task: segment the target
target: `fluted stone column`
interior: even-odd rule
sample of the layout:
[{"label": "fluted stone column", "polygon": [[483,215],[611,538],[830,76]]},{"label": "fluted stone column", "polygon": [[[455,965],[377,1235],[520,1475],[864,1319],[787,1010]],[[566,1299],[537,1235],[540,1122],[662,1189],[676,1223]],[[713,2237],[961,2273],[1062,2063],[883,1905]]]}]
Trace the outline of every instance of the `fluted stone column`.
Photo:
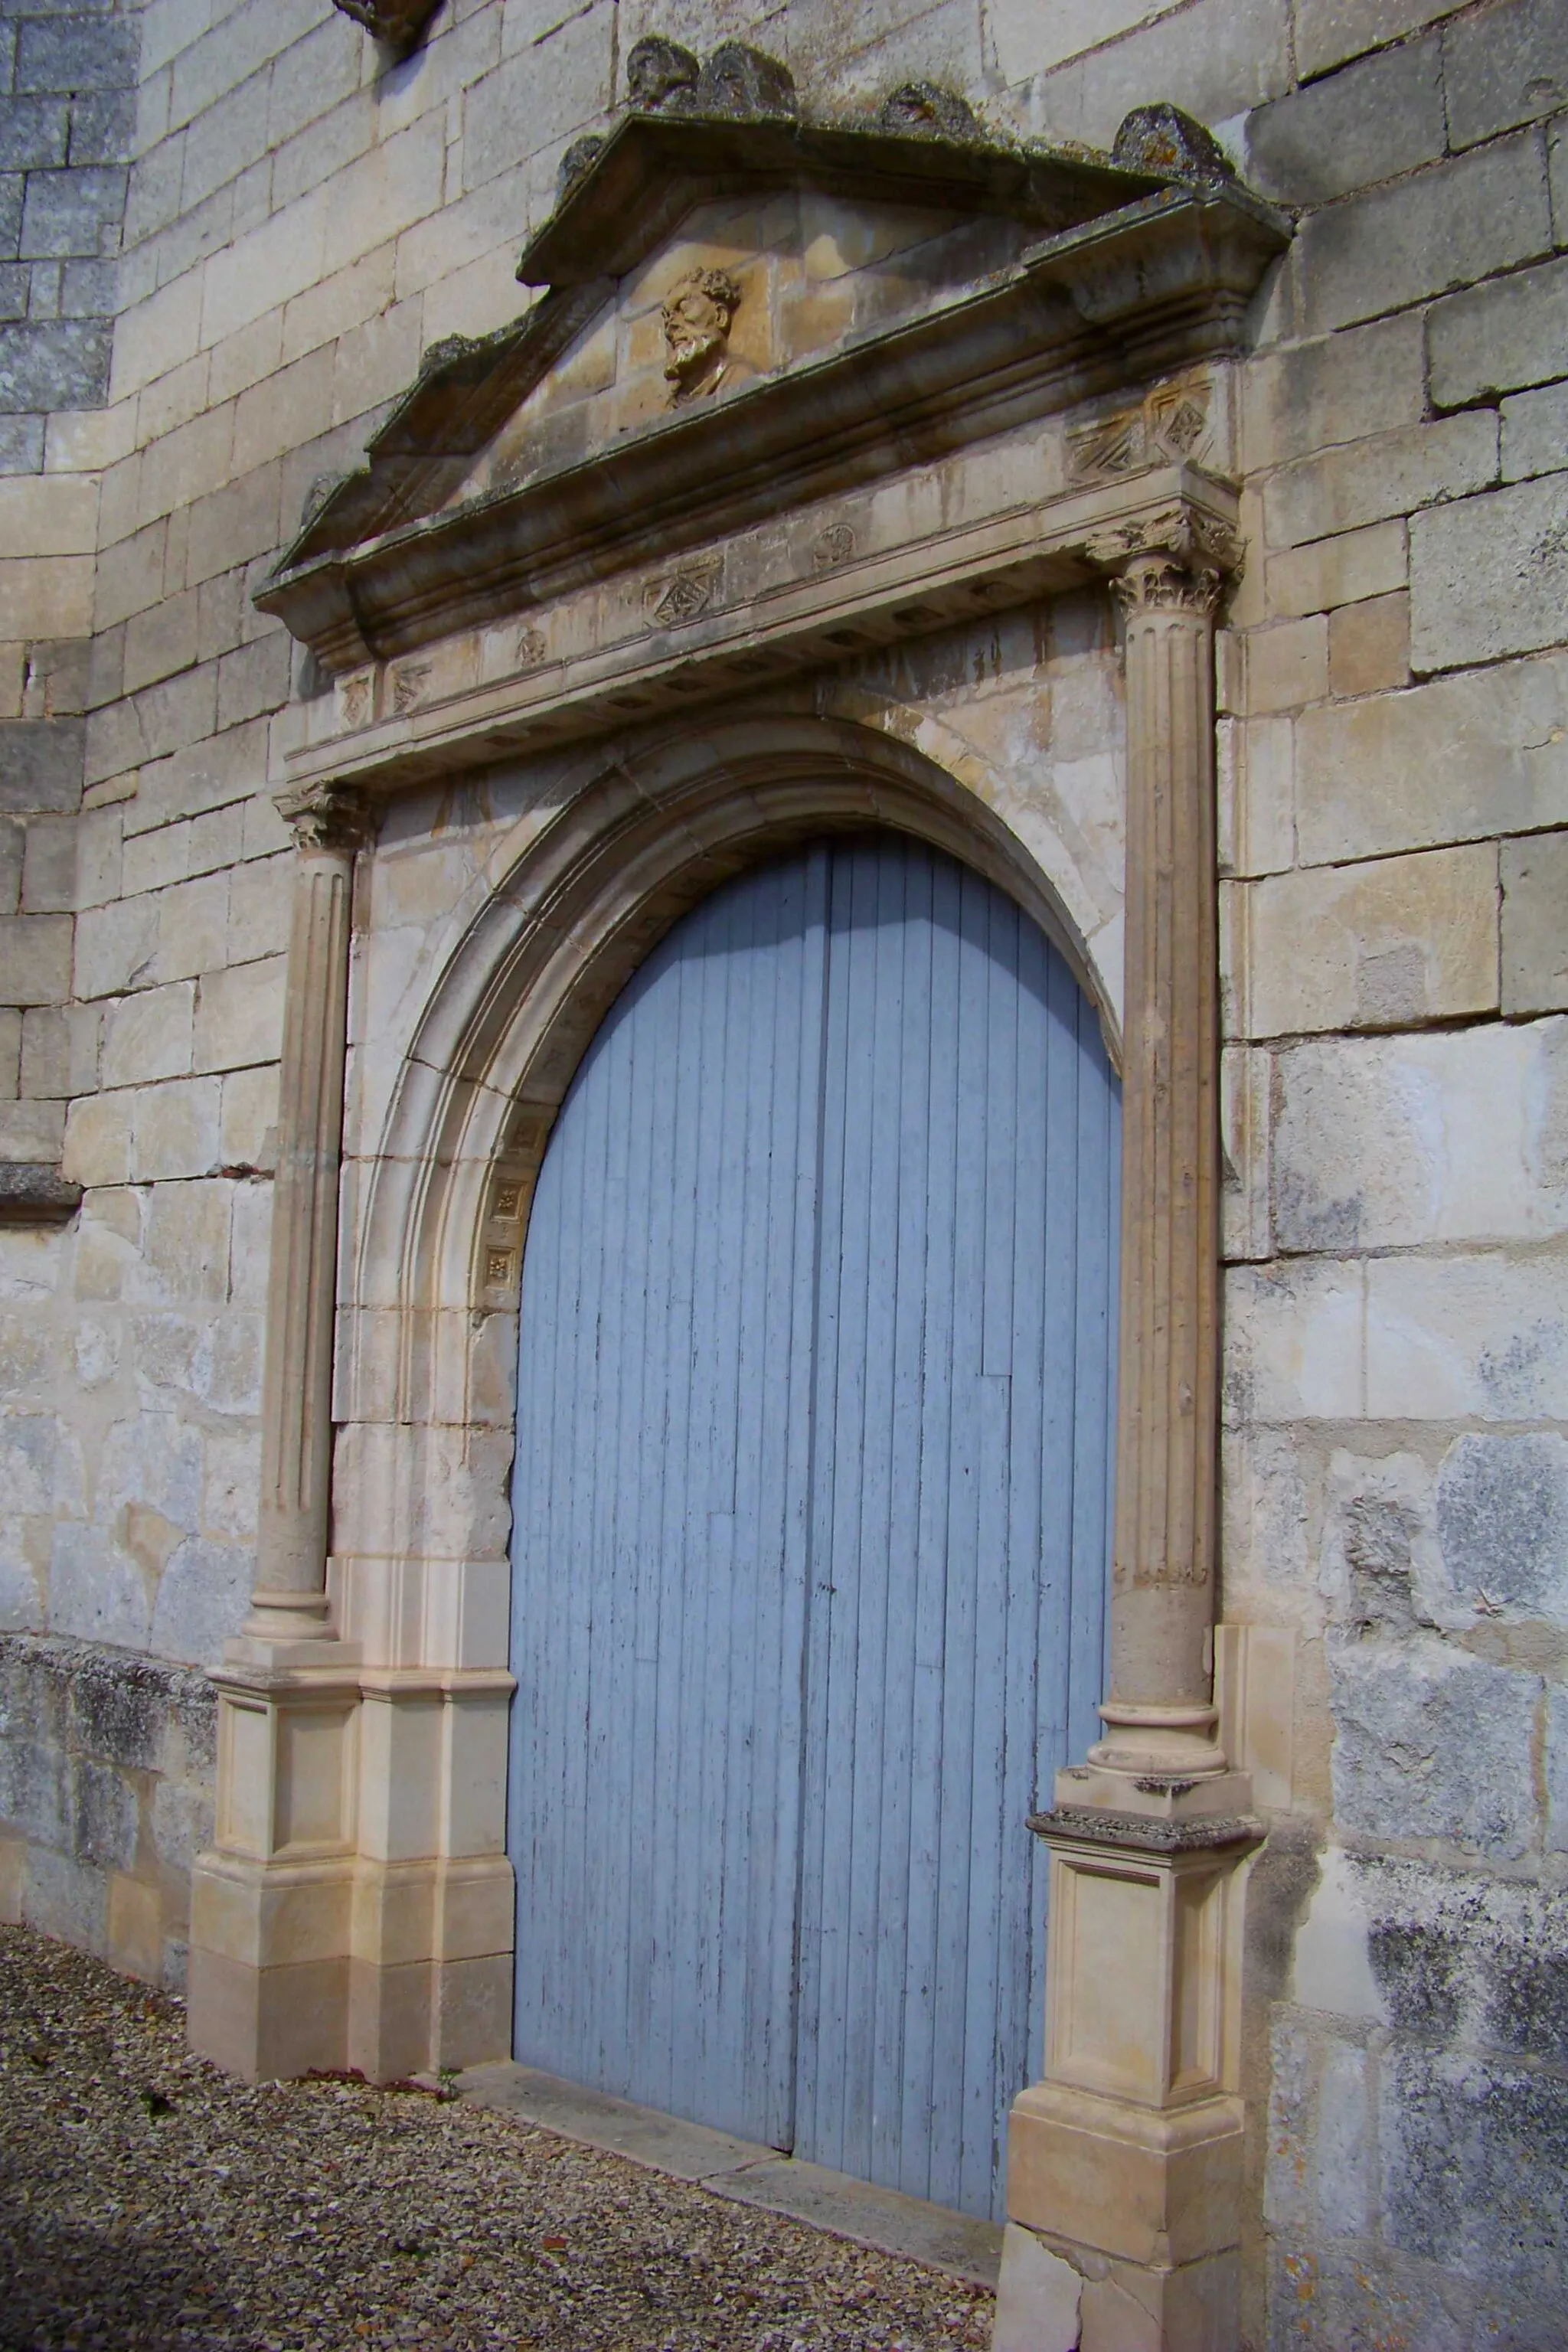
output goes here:
[{"label": "fluted stone column", "polygon": [[354,859],[369,831],[365,804],[357,793],[320,787],[283,806],[296,844],[279,1098],[279,1150],[273,1198],[262,1394],[262,1458],[256,1581],[246,1636],[268,1643],[320,1639],[328,1633],[326,1575],[331,1510],[331,1393],[338,1211],[347,1027],[347,992]]},{"label": "fluted stone column", "polygon": [[1088,547],[1126,613],[1127,850],[1121,1287],[1110,1676],[1103,1739],[1058,1779],[1053,1809],[1031,1823],[1051,1849],[1045,2081],[1020,2094],[1009,2126],[1007,2231],[995,2336],[998,2352],[1076,2344],[1085,2352],[1235,2352],[1243,2123],[1238,2087],[1242,1865],[1259,1843],[1246,1778],[1226,1769],[1212,1699],[1219,1317],[1218,1046],[1213,675],[1215,611],[1237,548],[1226,528],[1183,504],[1125,525]]},{"label": "fluted stone column", "polygon": [[1169,1770],[1184,1777],[1222,1771],[1211,1703],[1218,1390],[1218,1039],[1213,663],[1221,561],[1235,560],[1227,534],[1179,510],[1091,544],[1089,554],[1107,567],[1126,618],[1127,800],[1121,1264],[1110,1696],[1102,1711],[1109,1733],[1090,1761],[1134,1778]]}]

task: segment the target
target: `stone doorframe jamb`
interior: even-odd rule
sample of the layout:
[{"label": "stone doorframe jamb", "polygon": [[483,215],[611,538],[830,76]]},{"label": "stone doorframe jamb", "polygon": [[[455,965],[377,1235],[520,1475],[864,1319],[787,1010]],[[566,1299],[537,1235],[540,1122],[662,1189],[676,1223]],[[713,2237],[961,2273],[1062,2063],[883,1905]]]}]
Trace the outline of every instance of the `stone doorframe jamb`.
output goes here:
[{"label": "stone doorframe jamb", "polygon": [[[679,880],[658,848],[672,814],[606,751],[597,788],[617,842],[612,920],[586,943],[580,898],[605,886],[602,842],[572,872],[531,875],[531,920],[463,1010],[461,988],[435,1003],[404,1073],[355,1250],[358,1328],[341,1332],[339,1422],[356,1425],[363,1382],[376,1391],[384,1453],[353,1464],[355,1486],[392,1507],[358,1558],[382,1573],[374,1623],[363,1580],[333,1576],[338,1620],[310,1655],[259,1654],[261,1626],[234,1645],[218,1684],[236,1727],[255,1718],[245,1773],[271,1776],[265,1805],[240,1820],[234,1739],[216,1851],[198,1864],[193,1929],[193,2038],[246,2074],[346,2061],[382,2074],[507,2050],[511,1891],[504,1853],[505,1588],[452,1574],[443,1595],[414,1569],[496,1560],[470,1492],[484,1448],[510,1454],[510,1431],[484,1417],[487,1391],[505,1418],[506,1374],[474,1337],[514,1309],[527,1194],[557,1105],[586,1038],[640,958],[685,906],[759,852],[835,820],[821,745],[789,773],[721,760],[711,798],[682,811]],[[1228,2148],[1240,2125],[1234,2069],[1236,1869],[1255,1843],[1245,1783],[1225,1769],[1185,1633],[1168,1705],[1146,1668],[1172,1625],[1173,1580],[1130,1573],[1116,1622],[1113,1693],[1130,1642],[1143,1644],[1135,1707],[1122,1707],[1062,1817],[1040,1824],[1056,1843],[1051,2052],[1074,2052],[1073,2098],[1097,2097],[1091,2138],[1159,2209],[1202,2170],[1204,2278],[1240,2234]],[[1129,912],[1159,860],[1163,897],[1152,922],[1196,903],[1202,915],[1174,968],[1143,969],[1129,950],[1154,1027],[1185,1024],[1187,1045],[1160,1076],[1162,1108],[1198,1138],[1200,1203],[1184,1225],[1189,1299],[1213,1299],[1217,1252],[1211,636],[1219,569],[1234,562],[1232,492],[1168,470],[1039,510],[1051,583],[1110,574],[1128,607]],[[1100,1934],[1089,1884],[1129,1884],[1129,1838],[1143,1840],[1134,1872],[1163,1919],[1159,1978],[1136,1992],[1163,2020],[1194,2000],[1215,2024],[1195,2074],[1167,2050],[1156,2091],[1089,2085],[1091,2019],[1063,2011],[1056,1990],[1092,1984]],[[1085,2125],[1046,2084],[1024,2096],[1014,2129],[1015,2218],[1071,2261],[1141,2271],[1163,2295],[1183,2263],[1164,2221],[1122,2250],[1067,2226],[1052,2133],[1082,2157]],[[364,741],[304,747],[289,784],[382,793],[525,746],[537,693],[513,730],[500,725],[493,698],[469,729],[363,730]],[[843,757],[839,822],[901,824],[986,869],[1029,904],[1000,823],[989,842],[969,795],[906,787],[882,745],[875,782]],[[328,1285],[286,1315],[283,1285],[268,1317],[268,1399],[295,1396],[334,1306]],[[1213,1451],[1212,1340],[1188,1320],[1199,1353],[1141,1410],[1183,1415]],[[1157,1198],[1163,1143],[1123,1194],[1134,1223],[1180,1210],[1182,1188]],[[1205,2100],[1224,2102],[1224,2160],[1189,2160],[1199,2080]],[[288,996],[300,1037],[307,1002],[336,1003],[304,950],[290,953]],[[1180,1622],[1213,1609],[1213,1574],[1175,1578]],[[1093,982],[1059,905],[1037,886],[1032,907]],[[316,1173],[326,1175],[329,1070],[318,1055]],[[966,582],[1016,572],[1018,550],[992,543]],[[1139,1475],[1159,1478],[1172,1429],[1147,1427]],[[1072,1913],[1085,1937],[1069,1966],[1056,1924]],[[285,1066],[284,1145],[304,1099]],[[389,1360],[370,1328],[384,1314],[398,1322]],[[921,583],[908,563],[887,593],[906,601]],[[1133,1058],[1126,1084],[1142,1088],[1152,1066]],[[1177,2284],[1213,2298],[1189,2263]],[[1127,1508],[1127,1447],[1119,1465],[1119,1512]],[[374,1675],[356,1664],[360,1641],[381,1660]],[[1063,1873],[1078,1869],[1084,1899],[1070,1898]],[[669,667],[689,670],[689,647],[670,650]],[[397,1267],[390,1296],[374,1265]],[[329,1590],[324,1545],[314,1590]],[[1090,1848],[1120,1858],[1089,1869]],[[333,933],[346,968],[347,922]]]}]

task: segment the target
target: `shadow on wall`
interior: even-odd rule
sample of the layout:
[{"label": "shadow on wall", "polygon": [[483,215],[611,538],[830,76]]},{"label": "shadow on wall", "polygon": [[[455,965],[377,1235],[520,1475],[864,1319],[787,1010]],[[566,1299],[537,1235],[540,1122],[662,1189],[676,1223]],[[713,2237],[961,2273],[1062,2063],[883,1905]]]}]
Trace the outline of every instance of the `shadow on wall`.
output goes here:
[{"label": "shadow on wall", "polygon": [[212,1835],[216,1699],[205,1674],[129,1653],[59,1638],[6,1633],[0,1643],[0,1919],[30,1926],[104,1957],[130,1974],[176,1989],[184,1984],[192,1862]]}]

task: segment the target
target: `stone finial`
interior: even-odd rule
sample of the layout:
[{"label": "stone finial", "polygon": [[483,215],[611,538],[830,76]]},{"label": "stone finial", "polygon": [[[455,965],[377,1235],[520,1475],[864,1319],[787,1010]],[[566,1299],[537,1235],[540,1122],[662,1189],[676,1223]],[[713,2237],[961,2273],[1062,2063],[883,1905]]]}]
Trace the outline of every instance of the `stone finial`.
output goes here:
[{"label": "stone finial", "polygon": [[605,137],[589,134],[571,143],[563,152],[557,172],[556,203],[558,206],[569,197],[580,182],[587,176],[605,144]]},{"label": "stone finial", "polygon": [[1236,176],[1235,167],[1206,127],[1166,100],[1133,109],[1123,120],[1112,142],[1112,161],[1129,171],[1157,173],[1201,182],[1232,181]]},{"label": "stone finial", "polygon": [[882,128],[890,131],[931,135],[952,139],[974,138],[979,126],[972,110],[962,95],[928,80],[901,85],[886,99],[879,114]]},{"label": "stone finial", "polygon": [[406,56],[416,45],[441,0],[333,0],[333,5],[399,56]]},{"label": "stone finial", "polygon": [[697,110],[753,116],[795,116],[798,105],[794,78],[784,64],[747,45],[731,42],[714,51],[704,67],[697,90]]},{"label": "stone finial", "polygon": [[655,36],[638,40],[629,53],[626,70],[628,101],[637,110],[678,112],[692,110],[701,69],[697,57],[676,42]]}]

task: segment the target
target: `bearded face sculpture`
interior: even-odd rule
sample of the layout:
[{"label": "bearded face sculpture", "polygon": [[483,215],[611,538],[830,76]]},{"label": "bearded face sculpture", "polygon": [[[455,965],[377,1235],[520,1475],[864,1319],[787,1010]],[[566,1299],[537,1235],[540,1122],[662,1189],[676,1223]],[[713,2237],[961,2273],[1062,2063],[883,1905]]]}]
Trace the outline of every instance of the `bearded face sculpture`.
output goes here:
[{"label": "bearded face sculpture", "polygon": [[740,288],[725,271],[698,268],[679,282],[663,306],[662,316],[668,355],[664,374],[672,386],[672,404],[714,392],[723,377],[730,325],[741,298]]}]

